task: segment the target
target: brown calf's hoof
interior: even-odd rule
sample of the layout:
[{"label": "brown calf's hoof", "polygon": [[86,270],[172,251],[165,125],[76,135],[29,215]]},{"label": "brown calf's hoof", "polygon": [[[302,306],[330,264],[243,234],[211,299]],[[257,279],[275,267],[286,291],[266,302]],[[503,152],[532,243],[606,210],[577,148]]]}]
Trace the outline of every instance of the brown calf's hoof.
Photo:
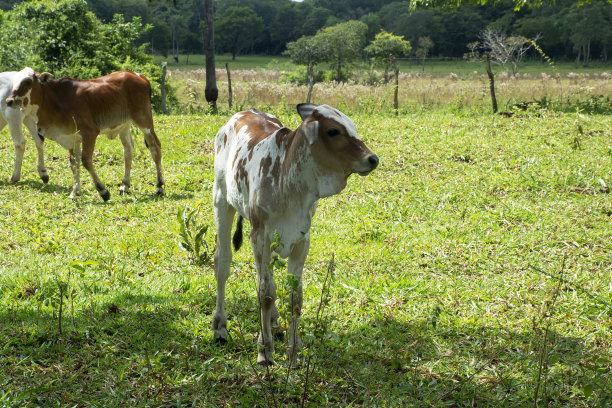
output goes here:
[{"label": "brown calf's hoof", "polygon": [[105,189],[106,190],[101,191],[100,194],[101,198],[106,202],[110,199],[110,195],[109,191]]}]

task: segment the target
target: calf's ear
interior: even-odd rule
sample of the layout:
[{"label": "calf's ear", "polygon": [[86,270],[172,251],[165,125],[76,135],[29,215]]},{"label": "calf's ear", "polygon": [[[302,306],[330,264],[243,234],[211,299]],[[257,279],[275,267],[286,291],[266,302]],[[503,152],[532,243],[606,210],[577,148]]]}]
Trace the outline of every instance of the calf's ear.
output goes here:
[{"label": "calf's ear", "polygon": [[318,106],[313,104],[307,103],[301,103],[297,105],[297,110],[302,120],[306,119],[312,112],[312,111]]},{"label": "calf's ear", "polygon": [[38,79],[41,84],[44,84],[54,79],[54,75],[48,72],[44,72],[40,74]]},{"label": "calf's ear", "polygon": [[319,122],[314,120],[309,122],[305,124],[304,130],[306,137],[310,145],[314,144],[316,140],[318,133]]}]

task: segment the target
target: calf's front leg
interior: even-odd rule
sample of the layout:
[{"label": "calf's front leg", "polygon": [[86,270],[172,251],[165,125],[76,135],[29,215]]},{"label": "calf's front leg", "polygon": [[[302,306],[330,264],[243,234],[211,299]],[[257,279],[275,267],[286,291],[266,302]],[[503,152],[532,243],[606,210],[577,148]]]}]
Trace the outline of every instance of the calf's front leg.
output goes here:
[{"label": "calf's front leg", "polygon": [[292,317],[289,332],[288,348],[287,351],[290,364],[294,367],[297,363],[297,358],[302,346],[302,341],[298,331],[303,301],[303,297],[302,274],[304,265],[309,249],[309,236],[307,235],[304,240],[296,243],[289,256],[288,261],[288,271],[297,283],[297,288],[291,292],[289,300],[292,312]]},{"label": "calf's front leg", "polygon": [[83,146],[82,157],[83,165],[88,171],[93,180],[95,186],[97,190],[101,197],[105,202],[109,200],[110,194],[105,185],[100,179],[95,170],[93,164],[93,156],[95,145],[95,143],[98,133],[87,133],[82,131],[83,137]]},{"label": "calf's front leg", "polygon": [[49,180],[49,176],[46,168],[44,162],[44,141],[43,137],[38,134],[37,125],[31,118],[27,117],[23,121],[31,135],[34,140],[36,146],[38,163],[37,164],[37,170],[42,181],[46,184]]},{"label": "calf's front leg", "polygon": [[74,145],[73,149],[69,149],[70,168],[73,174],[73,183],[72,190],[70,194],[69,198],[73,199],[77,196],[81,195],[80,178],[81,149],[80,142],[77,141]]},{"label": "calf's front leg", "polygon": [[131,184],[131,169],[132,165],[134,144],[132,139],[130,126],[129,125],[120,131],[120,139],[123,146],[124,158],[124,174],[119,190],[119,194],[128,194]]},{"label": "calf's front leg", "polygon": [[252,246],[255,259],[258,281],[258,298],[260,309],[260,319],[261,331],[258,342],[258,356],[257,363],[266,366],[274,364],[273,351],[274,353],[274,338],[272,334],[272,319],[276,298],[276,286],[273,276],[273,271],[268,268],[271,257],[270,241],[259,228],[253,226],[250,236]]},{"label": "calf's front leg", "polygon": [[[9,125],[9,129],[13,142],[15,154],[14,170],[10,180],[10,184],[16,183],[20,180],[22,165],[26,142],[23,133],[21,123],[20,110],[11,108],[7,110],[7,120]],[[0,124],[0,130],[4,126]],[[0,118],[0,120],[5,121]]]}]

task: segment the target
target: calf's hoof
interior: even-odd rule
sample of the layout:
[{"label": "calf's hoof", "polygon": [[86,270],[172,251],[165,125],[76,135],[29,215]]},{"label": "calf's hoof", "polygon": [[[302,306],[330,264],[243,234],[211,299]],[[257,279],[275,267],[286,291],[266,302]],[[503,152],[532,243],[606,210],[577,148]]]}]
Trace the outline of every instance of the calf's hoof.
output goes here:
[{"label": "calf's hoof", "polygon": [[228,342],[226,338],[219,337],[215,337],[213,340],[214,343],[219,346],[225,346],[227,343]]},{"label": "calf's hoof", "polygon": [[218,319],[213,319],[213,342],[218,345],[223,345],[227,344],[227,337],[228,337],[226,325],[225,323],[221,324]]},{"label": "calf's hoof", "polygon": [[14,175],[10,178],[9,183],[10,184],[15,184],[20,180],[20,176],[14,176]]},{"label": "calf's hoof", "polygon": [[45,185],[46,184],[49,182],[49,176],[46,174],[42,175],[41,174],[41,179]]},{"label": "calf's hoof", "polygon": [[258,355],[257,364],[263,366],[274,366],[273,350],[267,349],[260,350],[258,351]]},{"label": "calf's hoof", "polygon": [[105,189],[105,190],[100,191],[100,195],[102,199],[106,202],[109,200],[110,196],[110,195],[109,191]]}]

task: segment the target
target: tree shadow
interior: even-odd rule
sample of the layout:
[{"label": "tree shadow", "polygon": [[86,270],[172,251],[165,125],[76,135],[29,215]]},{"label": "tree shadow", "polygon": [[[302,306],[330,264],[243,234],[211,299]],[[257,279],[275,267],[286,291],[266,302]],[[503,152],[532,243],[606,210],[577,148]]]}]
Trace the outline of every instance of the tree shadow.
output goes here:
[{"label": "tree shadow", "polygon": [[[130,406],[158,406],[175,401],[179,392],[183,402],[240,405],[263,406],[270,403],[266,388],[272,387],[276,401],[285,404],[298,403],[308,382],[306,402],[311,406],[332,405],[347,406],[516,406],[533,405],[539,366],[539,352],[545,343],[541,330],[519,331],[508,328],[477,325],[433,326],[431,321],[404,322],[387,316],[376,317],[363,324],[332,331],[331,325],[323,336],[317,337],[311,316],[302,316],[306,354],[312,359],[289,373],[285,354],[287,340],[276,342],[277,366],[268,370],[254,366],[259,328],[258,305],[255,293],[230,293],[227,302],[229,342],[221,347],[213,343],[210,326],[215,305],[214,292],[189,291],[161,296],[120,292],[101,304],[93,300],[71,315],[69,297],[64,301],[63,334],[58,331],[58,306],[45,306],[42,298],[37,310],[20,306],[0,311],[0,338],[5,344],[0,353],[0,361],[19,361],[18,365],[0,370],[0,388],[20,382],[11,397],[25,403],[33,397],[24,390],[37,389],[36,395],[43,400],[85,404],[95,401],[119,400]],[[557,356],[565,365],[548,369],[541,382],[551,390],[576,386],[568,380],[577,366],[595,358],[581,339],[564,336],[557,332],[549,332],[549,355]],[[558,398],[552,390],[548,398],[553,404],[562,403],[569,393],[563,391]],[[290,375],[293,382],[289,391],[284,383]]]}]

